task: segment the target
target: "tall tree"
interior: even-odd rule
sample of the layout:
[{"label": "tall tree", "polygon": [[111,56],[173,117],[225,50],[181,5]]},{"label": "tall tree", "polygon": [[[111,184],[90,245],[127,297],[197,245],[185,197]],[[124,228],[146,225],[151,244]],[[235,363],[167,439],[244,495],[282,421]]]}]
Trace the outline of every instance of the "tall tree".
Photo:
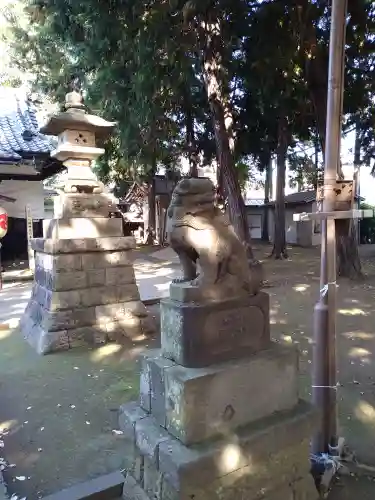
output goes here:
[{"label": "tall tree", "polygon": [[273,168],[271,155],[269,155],[268,161],[265,167],[264,201],[264,211],[262,221],[262,240],[268,242],[269,242],[269,203],[272,197],[273,189]]},{"label": "tall tree", "polygon": [[211,114],[216,145],[217,167],[217,176],[219,192],[226,198],[229,217],[239,238],[246,245],[249,261],[255,260],[251,245],[250,232],[246,215],[245,207],[235,166],[235,146],[234,123],[235,119],[230,90],[231,76],[231,64],[234,48],[240,41],[241,34],[231,30],[236,23],[235,18],[240,8],[244,6],[243,2],[235,2],[234,9],[230,2],[198,1],[190,1],[185,3],[183,10],[184,25],[195,51],[199,54],[201,61],[201,68]]},{"label": "tall tree", "polygon": [[276,162],[277,166],[276,189],[275,212],[274,244],[272,252],[272,255],[277,259],[287,258],[285,227],[285,188],[286,166],[286,161],[288,145],[288,139],[287,120],[285,116],[281,116],[279,122],[279,128],[277,154],[277,158]]}]

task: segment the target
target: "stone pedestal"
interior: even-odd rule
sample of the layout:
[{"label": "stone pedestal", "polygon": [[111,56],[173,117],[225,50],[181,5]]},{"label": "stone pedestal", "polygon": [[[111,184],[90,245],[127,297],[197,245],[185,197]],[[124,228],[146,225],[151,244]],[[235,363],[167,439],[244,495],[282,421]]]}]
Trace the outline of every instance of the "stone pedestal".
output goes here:
[{"label": "stone pedestal", "polygon": [[[180,302],[176,300],[166,299],[161,302],[161,343],[164,356],[173,360],[177,363],[189,367],[196,367],[207,366],[211,364],[247,356],[268,347],[270,343],[269,300],[268,294],[261,292],[256,295],[243,298],[229,299],[225,301],[201,302]],[[186,285],[171,284],[171,297],[173,292],[179,295],[183,293],[176,293],[176,289],[186,290]]]},{"label": "stone pedestal", "polygon": [[120,427],[129,442],[131,460],[125,483],[123,498],[127,500],[261,500],[317,500],[319,496],[310,473],[309,443],[316,424],[316,415],[309,404],[298,398],[298,352],[294,347],[280,345],[269,340],[269,296],[264,293],[242,298],[202,303],[186,302],[186,284],[181,284],[183,292],[176,292],[177,284],[173,284],[171,295],[184,297],[184,301],[164,300],[161,304],[161,349],[146,352],[140,359],[140,403],[128,403],[120,408]]},{"label": "stone pedestal", "polygon": [[[85,345],[93,345],[123,338],[139,338],[152,332],[154,327],[140,298],[134,275],[132,249],[136,246],[133,237],[118,237],[56,239],[46,238],[33,239],[32,244],[36,257],[35,279],[31,297],[20,323],[22,333],[27,340],[40,354]],[[107,221],[119,219],[102,219]]]}]

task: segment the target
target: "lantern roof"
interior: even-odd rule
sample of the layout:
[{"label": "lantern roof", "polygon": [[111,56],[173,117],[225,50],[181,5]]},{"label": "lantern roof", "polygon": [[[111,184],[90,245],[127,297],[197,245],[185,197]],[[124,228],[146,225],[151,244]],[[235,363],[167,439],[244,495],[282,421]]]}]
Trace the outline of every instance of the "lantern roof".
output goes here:
[{"label": "lantern roof", "polygon": [[117,124],[116,122],[110,122],[96,115],[88,114],[82,100],[82,95],[75,91],[66,94],[65,107],[66,111],[62,112],[51,117],[48,121],[45,126],[40,129],[42,134],[56,136],[67,130],[72,130],[94,132],[97,139],[102,140],[102,141],[108,138]]}]

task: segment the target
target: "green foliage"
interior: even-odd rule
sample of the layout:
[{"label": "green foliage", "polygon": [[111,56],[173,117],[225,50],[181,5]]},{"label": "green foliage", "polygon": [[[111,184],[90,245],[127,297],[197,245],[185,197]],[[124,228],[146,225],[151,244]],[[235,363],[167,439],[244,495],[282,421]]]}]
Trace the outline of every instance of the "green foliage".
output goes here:
[{"label": "green foliage", "polygon": [[80,2],[60,0],[27,0],[26,11],[34,29],[30,30],[17,24],[17,19],[10,17],[15,38],[13,45],[20,66],[25,70],[34,71],[36,75],[36,86],[61,102],[73,78],[79,81],[88,107],[111,119],[118,121],[118,134],[107,146],[107,155],[98,166],[102,179],[108,179],[109,172],[104,165],[110,163],[111,176],[148,177],[159,165],[173,169],[180,156],[187,153],[184,132],[187,109],[200,124],[203,131],[197,134],[197,149],[204,152],[207,158],[212,157],[212,148],[205,147],[213,138],[208,125],[207,103],[202,101],[202,84],[194,71],[194,57],[186,57],[179,42],[180,36],[170,23],[162,3],[154,2],[154,7],[147,2],[112,0],[108,3],[85,0]]},{"label": "green foliage", "polygon": [[[370,244],[368,243],[375,244],[375,216],[370,218],[365,218],[361,219],[359,224],[360,230],[360,243],[363,244]],[[365,210],[370,209],[375,210],[375,207],[371,205],[365,203],[361,203],[360,208]]]},{"label": "green foliage", "polygon": [[[217,73],[221,86],[226,89],[233,120],[234,158],[240,183],[244,183],[244,173],[252,164],[263,170],[278,145],[278,122],[286,116],[290,166],[299,182],[303,177],[305,185],[315,184],[316,164],[299,151],[299,144],[309,144],[316,139],[317,130],[324,144],[330,4],[327,0],[268,1],[222,0],[171,0],[167,2],[160,0],[110,0],[103,2],[90,0],[23,0],[28,24],[20,20],[19,12],[9,8],[7,18],[13,29],[10,42],[14,56],[13,61],[24,72],[35,75],[35,88],[53,96],[60,104],[73,78],[78,81],[84,93],[87,107],[107,118],[118,122],[118,133],[106,144],[106,154],[95,167],[103,180],[146,179],[160,165],[171,171],[179,168],[179,157],[199,156],[202,163],[209,163],[217,154],[211,110],[207,99],[202,68],[207,31],[206,19],[216,19],[220,27],[220,62]],[[371,2],[350,0],[348,17],[344,109],[346,118],[345,127],[351,127],[355,120],[360,121],[362,150],[365,162],[370,164],[375,153],[373,97],[374,93],[374,43],[375,10]]]}]

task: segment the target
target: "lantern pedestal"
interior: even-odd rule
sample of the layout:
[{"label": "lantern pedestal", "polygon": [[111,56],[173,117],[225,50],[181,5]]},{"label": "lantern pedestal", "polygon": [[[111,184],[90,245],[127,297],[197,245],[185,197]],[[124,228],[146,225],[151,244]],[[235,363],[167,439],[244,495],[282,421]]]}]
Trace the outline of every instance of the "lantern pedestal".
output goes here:
[{"label": "lantern pedestal", "polygon": [[55,201],[55,218],[43,221],[44,238],[32,239],[31,245],[35,255],[35,275],[32,295],[21,321],[21,329],[25,339],[41,354],[86,345],[97,345],[112,341],[120,341],[124,339],[140,339],[154,332],[154,327],[140,298],[134,274],[132,252],[135,247],[135,238],[122,236],[122,219],[109,217],[115,209],[109,196],[104,193],[63,193]]},{"label": "lantern pedestal", "polygon": [[81,97],[74,92],[67,95],[67,111],[52,118],[43,130],[45,134],[58,135],[59,140],[53,156],[64,162],[67,169],[67,177],[59,197],[55,198],[54,213],[55,217],[51,220],[45,220],[43,226],[44,238],[33,239],[30,244],[35,252],[35,279],[31,297],[20,323],[23,336],[40,354],[85,345],[102,344],[109,341],[141,338],[154,332],[154,327],[140,298],[134,274],[132,250],[136,247],[134,237],[123,237],[122,218],[112,217],[118,211],[109,194],[104,192],[104,187],[90,168],[90,162],[105,151],[96,147],[95,139],[98,134],[102,140],[114,124],[84,112]]},{"label": "lantern pedestal", "polygon": [[39,354],[45,354],[55,351],[69,349],[77,346],[102,344],[111,341],[120,341],[125,338],[132,339],[139,339],[154,332],[154,327],[140,298],[134,275],[132,251],[135,246],[134,238],[121,236],[105,238],[62,239],[38,238],[31,242],[36,254],[35,279],[31,297],[20,323],[23,335]]}]

